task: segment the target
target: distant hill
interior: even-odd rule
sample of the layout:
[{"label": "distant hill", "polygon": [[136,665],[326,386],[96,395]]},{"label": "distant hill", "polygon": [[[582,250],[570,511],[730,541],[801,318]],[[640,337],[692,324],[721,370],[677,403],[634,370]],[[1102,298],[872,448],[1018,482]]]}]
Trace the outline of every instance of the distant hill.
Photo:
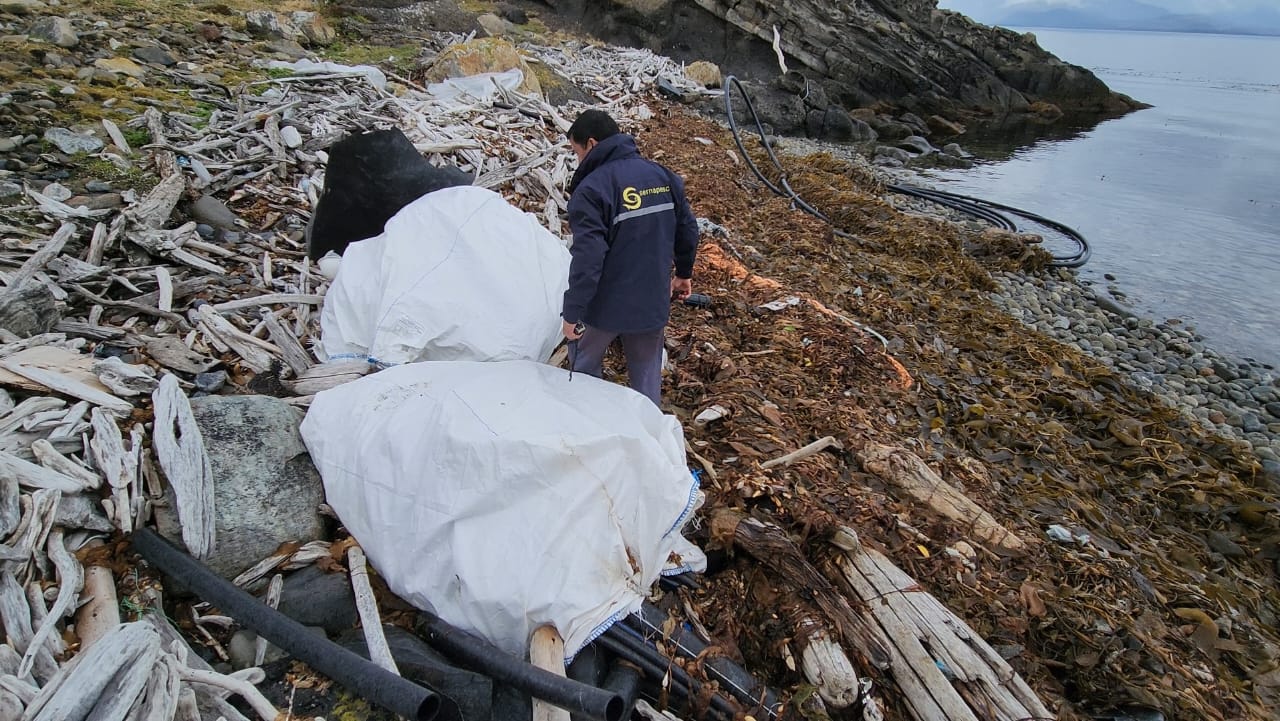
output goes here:
[{"label": "distant hill", "polygon": [[1138,0],[1083,0],[1066,4],[1061,0],[1027,0],[1002,3],[985,0],[940,0],[940,6],[960,11],[983,23],[1006,26],[1214,33],[1266,35],[1280,35],[1280,9],[1257,3],[1243,2],[1237,3],[1211,15],[1193,12],[1196,4],[1188,2],[1162,2],[1163,7]]}]

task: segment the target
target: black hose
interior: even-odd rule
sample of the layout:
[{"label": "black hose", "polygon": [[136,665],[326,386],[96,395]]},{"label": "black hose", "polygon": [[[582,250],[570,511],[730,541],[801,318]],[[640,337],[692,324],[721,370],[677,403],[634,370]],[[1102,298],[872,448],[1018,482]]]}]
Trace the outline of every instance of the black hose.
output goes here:
[{"label": "black hose", "polygon": [[620,721],[623,717],[623,701],[617,694],[558,675],[532,665],[514,657],[475,635],[454,627],[433,614],[420,611],[418,625],[427,642],[465,666],[535,697],[574,713],[605,721]]},{"label": "black hose", "polygon": [[[659,652],[654,644],[623,624],[613,624],[599,640],[604,640],[626,649],[632,654],[628,659],[638,663],[647,663],[646,672],[651,674],[656,672],[655,681],[660,682],[669,675],[673,683],[685,689],[691,698],[696,697],[703,686],[702,682],[694,678],[682,667]],[[712,708],[731,717],[735,716],[736,710],[730,700],[718,694],[711,694],[710,703]]]},{"label": "black hose", "polygon": [[[575,681],[597,687],[603,687],[607,669],[607,660],[605,651],[592,644],[588,644],[576,654],[572,662],[566,669],[566,676]],[[585,721],[586,717],[571,713],[571,721]],[[623,718],[628,717],[625,709]],[[624,708],[626,702],[624,697]]]},{"label": "black hose", "polygon": [[[784,170],[767,139],[760,119],[744,87],[735,76],[729,75],[723,81],[726,114],[733,137],[742,156],[757,178],[776,194],[785,197],[795,206],[832,225],[836,235],[843,237],[853,236],[837,228],[830,218],[806,202],[790,187]],[[1019,226],[1003,213],[1009,213],[1057,231],[1076,243],[1077,251],[1067,255],[1054,255],[1050,265],[1054,267],[1074,268],[1084,265],[1091,256],[1091,248],[1082,234],[1066,225],[1039,215],[1013,207],[973,197],[909,185],[890,184],[885,187],[892,192],[920,198],[954,209],[1011,232],[1018,232]],[[779,185],[770,181],[758,167],[748,153],[743,142],[733,109],[732,91],[735,87],[741,94],[761,138],[761,143],[779,175]]]},{"label": "black hose", "polygon": [[[783,708],[775,692],[759,682],[748,672],[729,659],[718,655],[703,659],[702,666],[708,677],[716,679],[723,689],[739,702],[750,708],[759,708],[771,718],[777,719]],[[651,603],[644,603],[640,612],[627,617],[626,621],[642,638],[649,639],[660,638],[672,644],[678,653],[690,659],[697,659],[705,650],[708,645],[694,634],[678,625],[668,634],[664,631],[667,615]]]},{"label": "black hose", "polygon": [[[730,75],[723,80],[726,115],[736,144],[742,156],[755,175],[775,194],[786,197],[797,207],[827,223],[834,225],[828,217],[806,202],[790,187],[780,163],[767,140],[761,121],[746,90],[735,76]],[[747,151],[740,135],[732,105],[732,88],[738,89],[755,124],[768,157],[779,172],[781,187],[770,181],[756,165]],[[836,233],[843,233],[837,229]]]},{"label": "black hose", "polygon": [[641,672],[637,666],[619,658],[614,663],[604,682],[603,688],[617,694],[623,700],[624,717],[629,717],[635,704],[639,689],[641,678]]},{"label": "black hose", "polygon": [[1005,212],[1055,230],[1076,243],[1078,249],[1070,255],[1054,255],[1051,265],[1055,267],[1075,268],[1084,265],[1091,256],[1091,247],[1082,234],[1067,225],[1025,210],[983,199],[939,190],[907,185],[890,184],[885,187],[892,192],[920,198],[957,210],[1011,232],[1018,232],[1020,227],[1016,222],[1008,218]]},{"label": "black hose", "polygon": [[[665,689],[672,698],[691,704],[698,698],[702,685],[651,647],[647,650],[639,648],[623,641],[618,636],[611,636],[606,633],[593,642],[618,658],[636,665],[647,679],[660,689]],[[720,718],[729,719],[736,719],[736,710],[730,702],[721,696],[712,694],[709,712]]]},{"label": "black hose", "polygon": [[398,715],[419,721],[431,721],[439,716],[450,719],[461,718],[456,705],[445,697],[387,671],[355,653],[315,634],[301,624],[271,608],[249,594],[216,575],[203,564],[170,544],[149,529],[140,527],[132,533],[132,546],[148,562],[262,637],[358,695]]}]

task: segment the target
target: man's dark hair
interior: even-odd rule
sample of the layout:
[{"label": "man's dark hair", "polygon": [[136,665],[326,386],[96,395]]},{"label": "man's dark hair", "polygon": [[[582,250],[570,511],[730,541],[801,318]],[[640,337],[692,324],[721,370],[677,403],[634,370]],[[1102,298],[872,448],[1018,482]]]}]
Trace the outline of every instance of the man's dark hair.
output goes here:
[{"label": "man's dark hair", "polygon": [[592,109],[582,112],[569,129],[567,134],[570,140],[580,145],[585,145],[589,139],[594,139],[599,142],[620,132],[617,124],[608,114],[600,110]]}]

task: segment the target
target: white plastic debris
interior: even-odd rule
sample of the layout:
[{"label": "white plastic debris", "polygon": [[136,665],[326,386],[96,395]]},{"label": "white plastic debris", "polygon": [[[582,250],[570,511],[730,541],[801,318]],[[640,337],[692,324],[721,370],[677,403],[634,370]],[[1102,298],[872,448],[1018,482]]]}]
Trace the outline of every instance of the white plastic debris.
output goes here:
[{"label": "white plastic debris", "polygon": [[725,407],[718,405],[713,405],[699,413],[694,420],[695,425],[700,426],[704,426],[717,420],[719,420],[727,416],[729,412]]},{"label": "white plastic debris", "polygon": [[789,307],[793,307],[799,305],[802,300],[797,296],[790,296],[783,299],[776,300],[757,307],[757,311],[771,311],[776,312],[784,310]]}]

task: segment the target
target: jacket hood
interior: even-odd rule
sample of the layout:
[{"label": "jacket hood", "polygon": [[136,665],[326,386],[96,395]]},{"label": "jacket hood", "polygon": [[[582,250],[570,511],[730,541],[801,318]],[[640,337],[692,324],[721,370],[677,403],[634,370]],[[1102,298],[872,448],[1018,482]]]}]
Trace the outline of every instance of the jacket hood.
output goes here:
[{"label": "jacket hood", "polygon": [[639,156],[634,137],[623,133],[618,133],[598,143],[585,157],[574,174],[569,187],[569,192],[572,193],[584,179],[599,167],[611,161]]}]

